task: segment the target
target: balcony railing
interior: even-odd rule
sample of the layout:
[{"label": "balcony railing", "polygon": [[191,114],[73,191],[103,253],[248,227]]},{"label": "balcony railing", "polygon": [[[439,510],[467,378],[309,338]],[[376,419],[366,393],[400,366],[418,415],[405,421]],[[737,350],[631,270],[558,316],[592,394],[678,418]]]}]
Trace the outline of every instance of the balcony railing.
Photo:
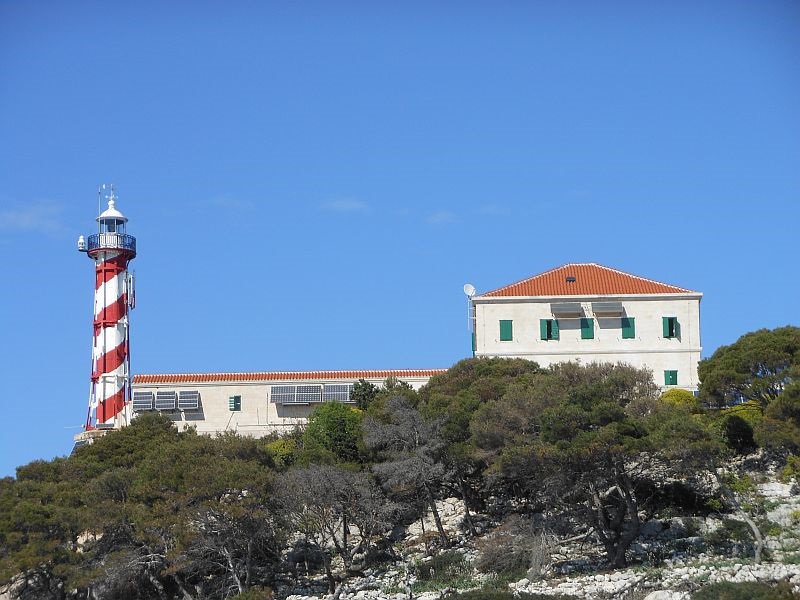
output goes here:
[{"label": "balcony railing", "polygon": [[136,238],[132,235],[116,233],[103,233],[90,235],[87,240],[87,252],[91,252],[95,250],[106,249],[114,249],[127,251],[136,254]]}]

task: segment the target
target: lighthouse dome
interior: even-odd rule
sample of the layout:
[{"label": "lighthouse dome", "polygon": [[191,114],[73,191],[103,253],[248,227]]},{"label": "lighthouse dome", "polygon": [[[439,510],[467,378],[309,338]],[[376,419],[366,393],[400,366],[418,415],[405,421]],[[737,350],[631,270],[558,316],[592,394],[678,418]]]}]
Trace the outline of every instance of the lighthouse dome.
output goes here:
[{"label": "lighthouse dome", "polygon": [[97,217],[97,221],[109,219],[121,220],[126,223],[128,219],[119,211],[116,208],[114,199],[110,199],[108,202],[108,208],[104,211]]}]

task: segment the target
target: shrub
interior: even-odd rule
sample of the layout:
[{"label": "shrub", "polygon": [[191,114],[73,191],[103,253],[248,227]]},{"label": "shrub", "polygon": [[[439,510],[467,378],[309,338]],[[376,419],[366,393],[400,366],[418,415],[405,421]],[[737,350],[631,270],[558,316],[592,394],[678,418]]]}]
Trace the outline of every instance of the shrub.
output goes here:
[{"label": "shrub", "polygon": [[475,567],[481,572],[501,575],[529,571],[528,577],[533,578],[543,575],[551,563],[549,547],[553,538],[545,531],[536,527],[528,520],[518,516],[512,516],[491,535],[478,544],[479,554]]},{"label": "shrub", "polygon": [[444,583],[451,579],[456,578],[471,570],[463,555],[454,551],[448,551],[436,555],[429,561],[417,563],[415,567],[418,580],[423,581],[438,581]]},{"label": "shrub", "polygon": [[692,600],[793,600],[797,597],[792,593],[791,585],[784,581],[774,585],[758,582],[721,582],[708,585],[692,595]]},{"label": "shrub", "polygon": [[800,475],[800,457],[792,454],[787,457],[785,465],[780,474],[780,479],[784,482],[789,482],[791,479],[796,478]]},{"label": "shrub", "polygon": [[722,423],[722,433],[725,444],[730,448],[740,454],[746,454],[755,449],[756,445],[753,435],[753,428],[747,420],[738,414],[729,414],[724,417]]},{"label": "shrub", "polygon": [[716,530],[707,534],[705,537],[706,542],[713,545],[724,545],[733,542],[748,542],[752,540],[752,535],[748,526],[745,522],[736,519],[728,518],[723,518],[721,526]]},{"label": "shrub", "polygon": [[463,555],[455,551],[447,551],[435,556],[429,561],[416,563],[414,567],[416,572],[417,580],[412,586],[412,590],[415,594],[431,591],[439,591],[449,588],[461,589],[475,587],[476,582],[472,576],[473,572],[472,566],[468,563]]},{"label": "shrub", "polygon": [[697,413],[701,412],[701,408],[699,400],[695,397],[693,393],[687,390],[674,388],[665,392],[660,396],[660,400],[665,403],[675,407],[684,409],[692,413]]},{"label": "shrub", "polygon": [[338,460],[346,462],[356,462],[359,457],[359,443],[361,436],[362,412],[339,402],[328,402],[320,405],[309,416],[303,438],[307,450],[331,453]]}]

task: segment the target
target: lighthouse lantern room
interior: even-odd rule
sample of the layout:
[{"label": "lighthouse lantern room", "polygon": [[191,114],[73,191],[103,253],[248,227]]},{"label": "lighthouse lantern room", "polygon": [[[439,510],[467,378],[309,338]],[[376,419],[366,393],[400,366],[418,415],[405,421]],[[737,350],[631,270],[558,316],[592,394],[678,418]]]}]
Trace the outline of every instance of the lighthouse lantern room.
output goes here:
[{"label": "lighthouse lantern room", "polygon": [[129,311],[134,307],[135,301],[133,276],[128,271],[128,264],[136,255],[136,238],[127,233],[127,218],[116,208],[116,198],[113,186],[102,185],[98,193],[107,200],[107,209],[101,212],[97,218],[97,233],[78,239],[78,250],[87,254],[95,263],[95,276],[92,364],[88,411],[84,432],[76,437],[76,442],[86,443],[105,430],[118,428],[128,423],[130,416],[130,382]]}]

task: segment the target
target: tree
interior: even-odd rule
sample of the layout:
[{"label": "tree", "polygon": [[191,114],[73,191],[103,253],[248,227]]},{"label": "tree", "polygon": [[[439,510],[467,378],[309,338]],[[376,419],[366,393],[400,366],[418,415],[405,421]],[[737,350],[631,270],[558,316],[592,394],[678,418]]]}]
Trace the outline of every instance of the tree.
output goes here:
[{"label": "tree", "polygon": [[[595,533],[605,549],[608,563],[616,568],[625,565],[627,550],[639,534],[644,494],[659,485],[657,472],[690,472],[706,464],[721,451],[713,433],[686,411],[657,403],[657,391],[649,372],[622,365],[590,365],[583,367],[572,362],[554,366],[534,384],[530,398],[533,417],[522,427],[514,419],[505,442],[494,450],[493,468],[499,473],[502,486],[511,493],[547,510],[580,519]],[[656,407],[648,414],[642,415],[639,409],[632,415],[627,409],[631,405]],[[513,402],[524,402],[524,398],[513,398]]]},{"label": "tree", "polygon": [[[323,563],[331,592],[335,589],[336,583],[328,550],[331,546],[341,558],[347,572],[353,567],[353,558],[356,550],[366,556],[375,539],[391,528],[396,505],[388,501],[368,474],[332,465],[311,465],[304,468],[295,468],[281,476],[276,487],[277,500],[288,522],[309,541]],[[356,527],[356,536],[351,535],[351,525]]]},{"label": "tree", "polygon": [[273,566],[279,562],[283,541],[283,529],[274,512],[265,508],[262,502],[248,495],[243,497],[233,497],[217,502],[206,502],[196,510],[193,518],[183,526],[179,542],[180,553],[175,565],[192,581],[203,581],[204,593],[211,597],[228,597],[232,592],[241,594],[250,589],[256,584],[271,580]]},{"label": "tree", "polygon": [[367,410],[370,404],[375,398],[379,391],[378,387],[362,378],[357,381],[353,386],[350,396],[350,400],[355,403],[356,407],[361,410]]},{"label": "tree", "polygon": [[793,381],[787,385],[778,398],[767,406],[764,412],[764,418],[755,426],[754,431],[756,440],[761,446],[785,455],[790,453],[796,455],[800,454],[800,379],[798,375],[800,368],[795,367]]},{"label": "tree", "polygon": [[800,327],[787,326],[773,330],[763,329],[743,335],[733,344],[718,348],[710,358],[700,361],[698,371],[700,382],[700,399],[707,404],[722,407],[748,401],[756,401],[763,409],[776,398],[792,380],[791,368],[800,366]]},{"label": "tree", "polygon": [[0,486],[0,569],[5,580],[16,576],[22,594],[28,597],[62,599],[67,591],[76,589],[75,598],[143,599],[162,598],[224,597],[230,592],[269,582],[272,576],[270,566],[280,553],[282,538],[268,509],[267,490],[274,473],[272,455],[261,441],[231,434],[214,438],[178,431],[167,417],[153,414],[140,416],[128,427],[110,433],[65,459],[40,461],[18,468],[17,480],[3,480]]},{"label": "tree", "polygon": [[356,462],[359,457],[359,446],[361,435],[362,412],[339,402],[327,402],[317,407],[309,417],[303,437],[305,448],[313,452],[321,450],[333,456],[336,461],[347,462]]},{"label": "tree", "polygon": [[415,407],[403,396],[396,396],[388,399],[380,412],[374,411],[367,416],[364,425],[364,439],[367,447],[381,453],[383,460],[372,467],[376,475],[396,497],[411,496],[428,505],[433,515],[441,543],[447,548],[450,542],[443,528],[436,504],[436,490],[446,474],[444,458],[445,443],[440,434],[441,421],[425,419]]}]

